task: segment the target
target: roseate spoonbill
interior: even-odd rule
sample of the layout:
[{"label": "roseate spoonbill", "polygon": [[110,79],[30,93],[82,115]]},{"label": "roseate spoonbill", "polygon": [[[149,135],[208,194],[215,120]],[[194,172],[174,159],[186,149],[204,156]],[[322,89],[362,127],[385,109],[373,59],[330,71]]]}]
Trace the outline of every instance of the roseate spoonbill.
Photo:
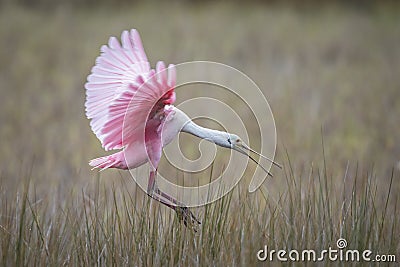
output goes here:
[{"label": "roseate spoonbill", "polygon": [[[157,62],[155,70],[151,69],[138,32],[134,28],[131,31],[123,31],[121,37],[122,44],[114,37],[110,37],[108,45],[101,46],[101,55],[96,59],[96,63],[87,79],[86,87],[86,114],[90,122],[91,128],[100,141],[105,150],[121,149],[120,151],[111,155],[94,159],[89,162],[89,166],[103,170],[109,168],[128,169],[135,168],[150,161],[150,172],[147,191],[149,196],[176,211],[179,219],[184,221],[185,226],[189,224],[193,226],[200,223],[190,210],[168,195],[158,189],[155,181],[157,174],[157,167],[162,154],[162,148],[173,140],[181,130],[212,142],[222,147],[232,149],[244,154],[257,163],[248,153],[252,152],[262,157],[265,157],[246,145],[237,135],[202,127],[191,121],[186,114],[172,105],[176,99],[174,89],[176,81],[175,65],[169,65],[167,69],[162,61]],[[280,167],[277,163],[267,158],[271,162]],[[272,176],[267,170],[263,168],[268,174]]]}]

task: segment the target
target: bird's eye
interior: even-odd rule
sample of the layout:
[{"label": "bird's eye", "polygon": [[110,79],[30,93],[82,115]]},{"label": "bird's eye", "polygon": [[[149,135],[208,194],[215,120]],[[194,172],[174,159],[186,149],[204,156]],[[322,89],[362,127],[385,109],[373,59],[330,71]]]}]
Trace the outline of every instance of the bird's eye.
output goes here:
[{"label": "bird's eye", "polygon": [[237,138],[236,143],[238,143],[242,140],[238,139]]}]

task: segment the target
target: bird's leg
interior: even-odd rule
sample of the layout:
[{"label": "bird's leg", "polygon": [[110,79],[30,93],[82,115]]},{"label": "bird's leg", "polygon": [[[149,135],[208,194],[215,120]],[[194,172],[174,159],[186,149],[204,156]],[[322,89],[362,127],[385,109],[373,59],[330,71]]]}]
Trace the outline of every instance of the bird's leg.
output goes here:
[{"label": "bird's leg", "polygon": [[161,191],[157,186],[156,184],[155,187],[153,189],[155,193],[166,199],[174,204],[176,205],[174,206],[183,206],[185,205],[181,203],[177,200],[171,196]]},{"label": "bird's leg", "polygon": [[183,222],[186,227],[190,227],[189,226],[196,232],[198,231],[198,225],[202,223],[197,219],[197,218],[190,210],[188,207],[184,206],[175,206],[175,211],[179,220]]},{"label": "bird's leg", "polygon": [[154,191],[155,185],[155,183],[156,171],[151,171],[150,174],[148,184],[147,193],[150,194]]},{"label": "bird's leg", "polygon": [[155,191],[153,191],[157,194],[174,203],[174,209],[177,214],[179,220],[183,220],[185,226],[191,225],[193,229],[197,232],[197,230],[193,227],[197,224],[201,224],[201,223],[197,218],[190,210],[190,209],[172,197],[158,189],[156,185]]},{"label": "bird's leg", "polygon": [[[193,231],[197,232],[196,226],[201,223],[188,208],[171,196],[161,191],[157,186],[155,180],[157,171],[151,171],[150,174],[148,186],[147,193],[150,197],[156,200],[174,210],[177,214],[179,220],[184,222],[185,227],[189,225],[195,230]],[[170,201],[168,203],[164,199]]]},{"label": "bird's leg", "polygon": [[159,196],[160,195],[155,194],[154,188],[155,186],[155,181],[156,171],[151,171],[150,174],[148,186],[147,191],[147,195],[153,199],[161,203],[174,210],[175,210],[176,206],[170,203],[168,203]]}]

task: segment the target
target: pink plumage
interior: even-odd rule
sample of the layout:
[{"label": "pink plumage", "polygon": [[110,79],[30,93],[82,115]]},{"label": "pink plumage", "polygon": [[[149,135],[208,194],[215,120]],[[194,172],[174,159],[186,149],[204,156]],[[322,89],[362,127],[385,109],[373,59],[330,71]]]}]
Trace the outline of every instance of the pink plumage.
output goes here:
[{"label": "pink plumage", "polygon": [[[150,122],[156,114],[163,113],[166,105],[172,104],[175,100],[174,88],[176,81],[175,67],[170,64],[167,70],[163,62],[158,62],[155,70],[151,69],[138,32],[134,29],[129,32],[124,30],[121,37],[122,46],[115,37],[110,37],[108,45],[101,46],[101,54],[96,60],[96,64],[92,69],[85,85],[87,98],[85,104],[87,117],[91,120],[90,126],[100,141],[105,150],[122,149],[127,150],[130,145],[144,140],[143,131],[153,132],[162,123],[161,119],[151,124],[154,129],[149,129]],[[132,157],[139,162],[126,162],[121,152],[108,156],[95,159],[89,163],[92,167],[103,169],[113,167],[125,169],[129,167],[134,167],[143,161],[146,151],[141,148],[137,149],[144,155]],[[156,153],[161,153],[161,146]],[[150,142],[147,146],[153,146]]]}]

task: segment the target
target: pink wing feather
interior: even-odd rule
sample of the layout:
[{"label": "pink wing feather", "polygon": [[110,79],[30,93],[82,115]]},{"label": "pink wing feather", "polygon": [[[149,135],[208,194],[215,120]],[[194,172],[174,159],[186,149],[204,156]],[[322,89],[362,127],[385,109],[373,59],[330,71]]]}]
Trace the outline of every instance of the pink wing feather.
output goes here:
[{"label": "pink wing feather", "polygon": [[155,114],[163,110],[165,105],[172,104],[175,100],[174,88],[176,81],[175,67],[171,65],[166,69],[163,62],[158,62],[155,70],[150,69],[150,65],[145,54],[140,37],[137,31],[133,29],[129,32],[124,30],[121,37],[122,47],[116,37],[111,37],[107,46],[102,46],[100,55],[96,60],[96,64],[92,69],[92,73],[88,76],[88,80],[85,85],[87,98],[85,104],[87,117],[91,120],[91,128],[101,142],[105,150],[119,149],[136,141],[140,138],[147,121]]}]

